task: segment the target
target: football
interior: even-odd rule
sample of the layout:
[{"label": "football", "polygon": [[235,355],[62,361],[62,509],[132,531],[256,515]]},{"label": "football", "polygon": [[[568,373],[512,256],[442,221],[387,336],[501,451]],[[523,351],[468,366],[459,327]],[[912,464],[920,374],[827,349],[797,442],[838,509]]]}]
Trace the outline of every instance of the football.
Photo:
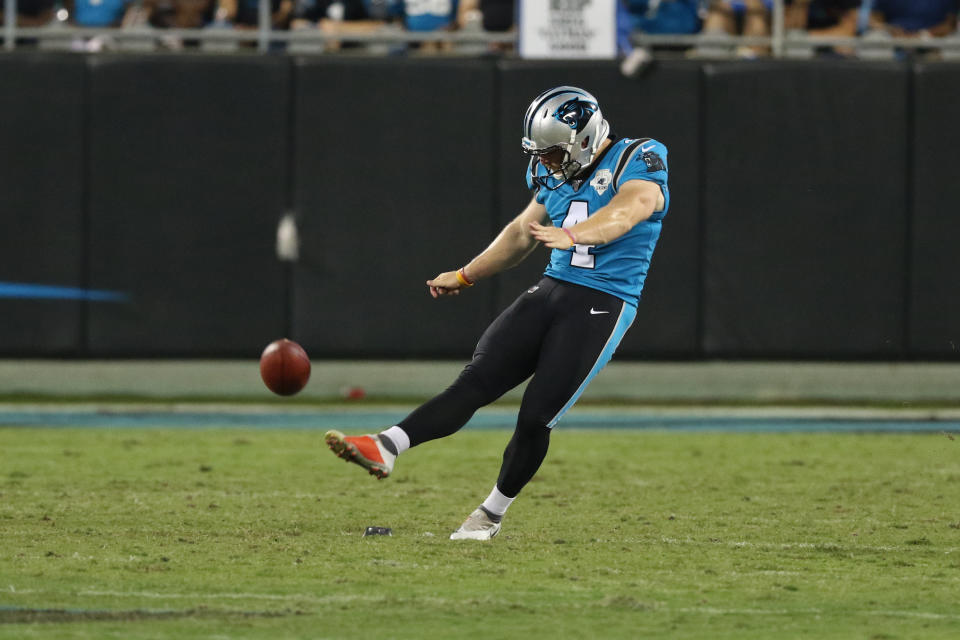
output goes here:
[{"label": "football", "polygon": [[260,359],[260,371],[262,380],[268,389],[281,396],[288,396],[296,394],[305,387],[309,379],[311,371],[311,366],[309,358],[304,349],[297,343],[285,338],[271,342],[264,350]]}]

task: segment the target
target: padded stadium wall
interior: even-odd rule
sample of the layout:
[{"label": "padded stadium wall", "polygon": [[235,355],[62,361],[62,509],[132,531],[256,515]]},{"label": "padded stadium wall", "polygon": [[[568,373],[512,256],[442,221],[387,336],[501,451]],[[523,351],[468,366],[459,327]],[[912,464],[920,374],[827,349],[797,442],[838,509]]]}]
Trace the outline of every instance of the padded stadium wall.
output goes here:
[{"label": "padded stadium wall", "polygon": [[[960,65],[820,61],[706,63],[666,60],[638,79],[624,79],[613,65],[596,63],[330,57],[61,55],[17,53],[0,56],[0,118],[5,125],[0,151],[1,357],[250,357],[281,334],[300,341],[315,358],[464,358],[485,327],[512,299],[539,278],[547,253],[538,249],[521,265],[454,299],[435,301],[426,294],[424,280],[468,261],[528,202],[518,124],[530,99],[549,85],[575,84],[593,91],[617,135],[658,138],[669,147],[672,203],[635,323],[617,354],[630,359],[818,359],[873,360],[955,359],[960,338],[960,298],[954,293],[960,268],[957,164],[960,130],[951,106],[960,102]],[[288,213],[297,221],[299,257],[291,263],[277,257],[276,226]]]}]

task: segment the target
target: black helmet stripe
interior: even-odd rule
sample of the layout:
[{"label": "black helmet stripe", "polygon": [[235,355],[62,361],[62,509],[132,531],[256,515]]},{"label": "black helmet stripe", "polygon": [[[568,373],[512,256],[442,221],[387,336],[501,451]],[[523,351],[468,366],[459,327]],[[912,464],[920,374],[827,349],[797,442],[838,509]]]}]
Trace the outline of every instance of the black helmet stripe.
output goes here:
[{"label": "black helmet stripe", "polygon": [[525,133],[529,130],[528,123],[532,115],[536,111],[535,107],[537,107],[544,96],[556,90],[556,87],[545,91],[538,95],[531,103],[528,107],[528,109],[524,117],[524,129]]},{"label": "black helmet stripe", "polygon": [[566,93],[581,93],[581,90],[576,90],[570,87],[563,87],[558,89],[553,89],[546,91],[536,98],[531,104],[525,116],[525,120],[524,129],[526,137],[530,138],[532,134],[532,130],[533,118],[536,113],[544,102],[556,96]]}]

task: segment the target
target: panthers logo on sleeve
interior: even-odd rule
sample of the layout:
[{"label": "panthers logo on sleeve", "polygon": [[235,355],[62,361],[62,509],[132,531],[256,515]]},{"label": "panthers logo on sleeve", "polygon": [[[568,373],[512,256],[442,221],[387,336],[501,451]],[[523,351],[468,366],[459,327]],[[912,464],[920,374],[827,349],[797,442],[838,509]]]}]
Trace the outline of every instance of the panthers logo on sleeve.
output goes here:
[{"label": "panthers logo on sleeve", "polygon": [[559,106],[554,114],[554,117],[579,133],[587,124],[591,117],[595,114],[598,109],[598,105],[591,102],[579,99],[572,99],[565,102]]},{"label": "panthers logo on sleeve", "polygon": [[666,167],[661,157],[654,151],[641,152],[639,157],[645,164],[649,172],[666,171]]}]

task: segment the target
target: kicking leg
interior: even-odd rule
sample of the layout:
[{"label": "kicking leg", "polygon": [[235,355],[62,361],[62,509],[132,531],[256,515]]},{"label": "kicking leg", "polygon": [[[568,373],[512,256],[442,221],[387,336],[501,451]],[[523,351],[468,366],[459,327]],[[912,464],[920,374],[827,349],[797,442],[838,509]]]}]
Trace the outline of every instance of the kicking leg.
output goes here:
[{"label": "kicking leg", "polygon": [[448,436],[459,430],[479,408],[492,402],[530,376],[536,365],[543,332],[543,297],[547,292],[538,286],[523,294],[490,325],[479,341],[472,360],[450,387],[419,407],[398,424],[376,435],[346,436],[335,430],[328,431],[325,438],[328,446],[340,457],[360,465],[379,478],[387,477],[392,471],[396,457],[408,448],[431,440]]}]

